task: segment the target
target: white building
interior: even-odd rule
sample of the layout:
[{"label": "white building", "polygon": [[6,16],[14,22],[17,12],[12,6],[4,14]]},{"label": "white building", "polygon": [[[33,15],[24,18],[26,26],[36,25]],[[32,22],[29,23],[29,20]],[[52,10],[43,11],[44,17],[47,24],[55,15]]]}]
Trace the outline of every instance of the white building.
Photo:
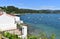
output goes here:
[{"label": "white building", "polygon": [[20,21],[20,19],[18,17],[7,14],[4,12],[0,14],[0,31],[3,31],[15,29],[17,28],[15,21]]},{"label": "white building", "polygon": [[[6,12],[1,12],[0,10],[0,31],[8,31],[13,30],[12,32],[14,31],[15,32],[14,30],[18,30],[17,29],[17,23],[23,23],[23,21],[21,21],[19,17],[12,15],[4,13]],[[23,39],[26,37],[27,37],[27,26],[23,26],[22,24],[22,31],[20,31],[24,34],[20,36],[23,36]]]}]

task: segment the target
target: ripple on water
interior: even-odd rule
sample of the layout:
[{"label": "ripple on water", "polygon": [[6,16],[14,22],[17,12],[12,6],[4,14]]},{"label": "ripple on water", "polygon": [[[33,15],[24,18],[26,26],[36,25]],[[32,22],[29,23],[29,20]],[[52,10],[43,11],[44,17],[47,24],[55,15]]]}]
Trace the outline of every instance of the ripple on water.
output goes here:
[{"label": "ripple on water", "polygon": [[[51,33],[55,33],[56,35],[56,39],[60,39],[60,14],[26,14],[21,16],[21,20],[22,20],[26,23],[32,26],[29,26],[33,29],[32,30],[36,31],[34,33],[38,34],[36,33],[41,31],[44,32],[45,32],[49,35],[51,35]],[[30,28],[30,30],[31,30],[31,29]]]}]

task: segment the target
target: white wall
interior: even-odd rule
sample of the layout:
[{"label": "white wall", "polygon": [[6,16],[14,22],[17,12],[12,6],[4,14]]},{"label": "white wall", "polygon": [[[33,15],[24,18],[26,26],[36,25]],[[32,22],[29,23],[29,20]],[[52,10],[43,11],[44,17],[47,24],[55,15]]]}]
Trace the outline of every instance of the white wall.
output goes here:
[{"label": "white wall", "polygon": [[3,24],[5,25],[1,24],[0,25],[0,31],[3,31],[15,29],[17,28],[16,25],[17,24]]},{"label": "white wall", "polygon": [[2,14],[4,15],[0,16],[0,31],[8,30],[15,29],[16,29],[16,25],[14,19],[14,17],[7,16],[6,14]]},{"label": "white wall", "polygon": [[3,15],[1,16],[0,17],[0,24],[14,24],[14,18],[9,16]]},{"label": "white wall", "polygon": [[16,22],[17,21],[20,21],[20,17],[15,17]]},{"label": "white wall", "polygon": [[22,32],[23,36],[22,34],[22,39],[25,39],[23,38],[27,39],[27,26],[22,26]]}]

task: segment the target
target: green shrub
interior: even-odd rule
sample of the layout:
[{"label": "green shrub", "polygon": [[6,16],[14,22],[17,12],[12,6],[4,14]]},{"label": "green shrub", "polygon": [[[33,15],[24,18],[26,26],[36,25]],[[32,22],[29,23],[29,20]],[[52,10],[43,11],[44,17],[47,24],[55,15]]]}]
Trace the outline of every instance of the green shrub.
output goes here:
[{"label": "green shrub", "polygon": [[52,34],[50,38],[53,39],[55,39],[56,35],[54,34]]},{"label": "green shrub", "polygon": [[8,38],[11,39],[22,39],[17,36],[19,35],[11,34],[9,32],[5,32],[4,31],[3,36]]},{"label": "green shrub", "polygon": [[37,36],[31,35],[30,36],[29,34],[28,39],[37,39]]},{"label": "green shrub", "polygon": [[40,33],[40,34],[36,36],[37,35],[28,35],[28,39],[55,39],[56,35],[54,34],[50,35],[52,36],[47,36],[47,34],[43,32],[44,33]]}]

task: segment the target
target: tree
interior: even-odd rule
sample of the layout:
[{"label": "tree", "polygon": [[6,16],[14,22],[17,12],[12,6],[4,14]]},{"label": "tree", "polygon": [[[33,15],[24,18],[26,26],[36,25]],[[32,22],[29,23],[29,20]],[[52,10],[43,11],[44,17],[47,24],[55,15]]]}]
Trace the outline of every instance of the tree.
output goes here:
[{"label": "tree", "polygon": [[37,37],[33,35],[32,35],[27,38],[29,39],[37,39]]},{"label": "tree", "polygon": [[52,34],[50,38],[53,39],[55,39],[56,35],[54,34]]}]

